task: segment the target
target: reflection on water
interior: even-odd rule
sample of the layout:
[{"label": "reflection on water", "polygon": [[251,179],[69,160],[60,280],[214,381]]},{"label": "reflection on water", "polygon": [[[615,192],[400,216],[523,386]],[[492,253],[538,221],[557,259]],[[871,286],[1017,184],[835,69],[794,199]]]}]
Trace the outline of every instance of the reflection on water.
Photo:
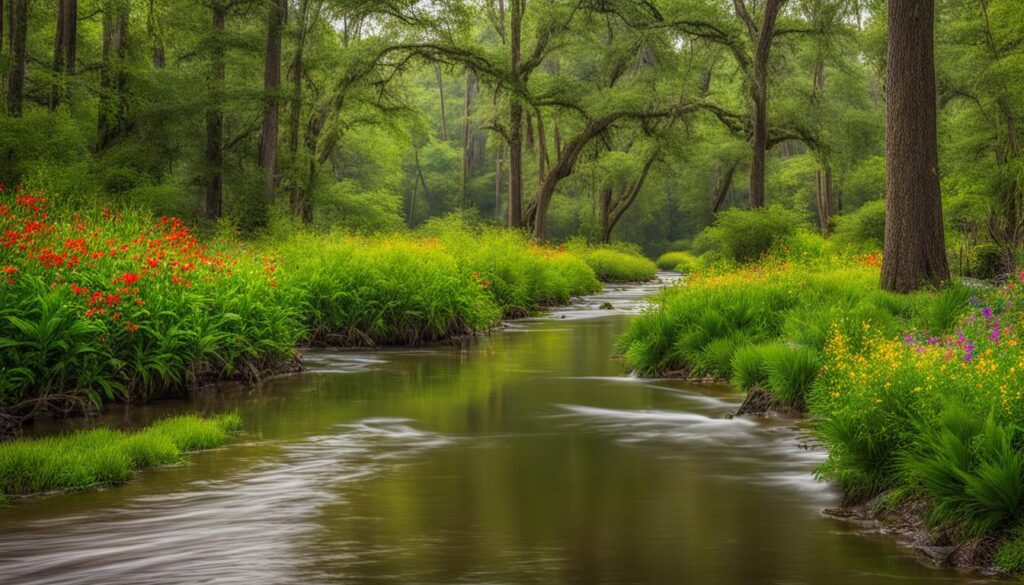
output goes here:
[{"label": "reflection on water", "polygon": [[[135,425],[178,411],[239,409],[249,434],[243,442],[193,457],[190,465],[147,471],[128,485],[96,492],[31,499],[0,513],[0,582],[5,583],[501,583],[599,583],[848,584],[970,582],[970,576],[926,567],[886,539],[853,534],[849,526],[820,515],[821,508],[836,504],[836,494],[809,474],[823,457],[784,422],[723,418],[739,399],[731,390],[631,378],[609,356],[614,340],[650,288],[623,287],[543,319],[520,322],[464,345],[413,351],[310,352],[307,373],[270,382],[261,389],[233,388],[185,402],[168,402],[108,414],[106,420]],[[597,308],[610,297],[614,311]]]}]

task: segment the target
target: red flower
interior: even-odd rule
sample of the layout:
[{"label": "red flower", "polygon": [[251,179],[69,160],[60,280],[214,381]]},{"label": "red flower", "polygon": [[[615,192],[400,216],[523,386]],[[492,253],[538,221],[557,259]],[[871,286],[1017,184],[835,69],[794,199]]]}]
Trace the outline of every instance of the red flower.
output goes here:
[{"label": "red flower", "polygon": [[3,274],[12,275],[10,274],[15,274],[19,271],[16,267],[9,265],[5,265],[2,269]]},{"label": "red flower", "polygon": [[132,323],[126,320],[125,325],[126,329],[131,333],[132,333],[136,332],[139,328],[139,326]]},{"label": "red flower", "polygon": [[121,276],[116,278],[112,282],[112,284],[117,284],[115,283],[122,282],[126,286],[130,286],[135,284],[139,280],[139,275],[135,273],[126,273]]},{"label": "red flower", "polygon": [[89,294],[89,290],[86,288],[80,287],[76,284],[71,284],[70,286],[73,294],[78,294],[85,295]]}]

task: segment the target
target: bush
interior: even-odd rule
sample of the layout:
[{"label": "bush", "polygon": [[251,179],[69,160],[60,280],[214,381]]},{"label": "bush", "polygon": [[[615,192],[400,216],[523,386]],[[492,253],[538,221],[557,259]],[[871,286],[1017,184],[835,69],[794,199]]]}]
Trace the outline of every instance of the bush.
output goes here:
[{"label": "bush", "polygon": [[780,403],[789,406],[802,408],[804,404],[804,398],[817,376],[821,366],[821,355],[813,349],[802,347],[791,347],[783,351],[772,352],[766,356],[764,368],[767,373],[767,384],[773,395]]},{"label": "bush", "polygon": [[684,274],[688,274],[695,271],[699,268],[700,262],[698,258],[689,252],[681,251],[672,251],[661,255],[656,261],[656,265],[663,270],[680,272]]},{"label": "bush", "polygon": [[805,222],[801,216],[778,205],[774,205],[767,208],[750,210],[732,209],[719,213],[713,225],[701,232],[695,241],[694,248],[698,253],[709,253],[733,261],[743,263],[755,261],[762,257],[780,241],[794,234]]},{"label": "bush", "polygon": [[593,269],[599,280],[607,282],[641,282],[650,280],[655,277],[657,270],[655,263],[637,253],[632,254],[605,247],[586,250],[583,254],[584,261]]},{"label": "bush", "polygon": [[956,528],[969,538],[990,534],[1020,521],[1024,508],[1024,458],[1016,447],[1018,432],[1014,426],[1000,425],[990,416],[985,420],[960,405],[950,405],[937,422],[926,419],[917,421],[914,440],[901,460],[902,468],[907,475],[906,481],[921,488],[928,497],[931,505],[927,518],[931,526],[943,529]]},{"label": "bush", "polygon": [[857,210],[847,214],[840,215],[835,218],[835,229],[833,237],[839,243],[856,247],[870,249],[881,249],[884,242],[885,216],[885,200],[875,200],[866,203]]}]

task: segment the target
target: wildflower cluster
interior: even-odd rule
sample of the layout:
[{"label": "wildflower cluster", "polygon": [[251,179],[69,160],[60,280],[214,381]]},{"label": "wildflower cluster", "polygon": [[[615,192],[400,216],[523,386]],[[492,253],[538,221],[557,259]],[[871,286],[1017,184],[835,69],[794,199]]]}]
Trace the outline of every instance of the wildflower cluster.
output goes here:
[{"label": "wildflower cluster", "polygon": [[[230,375],[244,360],[280,359],[289,356],[301,331],[297,318],[279,295],[272,294],[272,274],[261,272],[253,258],[208,248],[180,219],[165,217],[155,220],[141,213],[104,211],[70,214],[53,208],[42,194],[0,189],[0,337],[11,341],[0,350],[0,369],[12,373],[0,381],[0,407],[36,399],[40,389],[62,395],[86,394],[95,401],[116,395],[147,396],[156,391],[178,387],[197,377]],[[263,306],[263,313],[241,321],[239,315],[248,313],[238,305]]]}]

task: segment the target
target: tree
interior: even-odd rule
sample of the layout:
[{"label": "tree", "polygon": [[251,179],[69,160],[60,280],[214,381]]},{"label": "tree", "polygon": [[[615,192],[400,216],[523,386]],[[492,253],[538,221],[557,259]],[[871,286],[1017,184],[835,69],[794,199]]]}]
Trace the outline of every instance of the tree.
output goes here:
[{"label": "tree", "polygon": [[267,30],[264,71],[264,106],[262,130],[260,144],[260,165],[264,172],[264,193],[269,202],[274,202],[277,185],[277,166],[280,92],[282,31],[287,8],[286,0],[272,0],[268,7],[267,20]]},{"label": "tree", "polygon": [[125,131],[128,120],[128,97],[126,91],[127,76],[126,59],[128,41],[130,5],[127,0],[106,0],[103,7],[102,52],[102,64],[100,74],[100,100],[98,116],[98,133],[97,146],[98,150],[104,150]]},{"label": "tree", "polygon": [[77,53],[77,33],[78,21],[77,0],[58,0],[57,20],[54,38],[54,51],[53,58],[54,82],[50,97],[49,107],[51,111],[57,108],[63,98],[66,88],[67,78],[75,73]]},{"label": "tree", "polygon": [[755,22],[747,10],[745,0],[733,0],[736,13],[746,26],[750,41],[754,48],[749,94],[752,105],[752,154],[750,174],[750,201],[752,207],[765,207],[765,159],[768,143],[767,111],[768,97],[768,66],[769,56],[776,30],[776,21],[783,6],[787,0],[765,0],[760,26]]},{"label": "tree", "polygon": [[207,219],[216,219],[222,216],[223,182],[223,126],[224,122],[222,104],[226,71],[226,48],[224,36],[227,7],[224,0],[212,0],[210,7],[211,17],[210,45],[208,82],[209,100],[206,110],[205,178],[206,190],[204,211]]},{"label": "tree", "polygon": [[886,222],[881,284],[884,289],[899,292],[909,292],[927,284],[939,284],[949,279],[939,182],[936,119],[937,112],[933,46],[934,0],[889,1],[888,15],[886,89],[887,124],[886,129]]},{"label": "tree", "polygon": [[12,116],[20,116],[22,112],[25,89],[26,66],[28,58],[27,47],[28,21],[29,0],[9,0],[9,26],[10,62],[7,79],[7,111]]}]

